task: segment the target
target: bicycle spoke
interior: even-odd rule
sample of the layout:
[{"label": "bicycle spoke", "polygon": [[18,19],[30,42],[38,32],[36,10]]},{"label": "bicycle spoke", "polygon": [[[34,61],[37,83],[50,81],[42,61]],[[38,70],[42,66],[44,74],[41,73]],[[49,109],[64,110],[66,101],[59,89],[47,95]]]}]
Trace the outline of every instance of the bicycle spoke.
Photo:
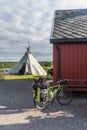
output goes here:
[{"label": "bicycle spoke", "polygon": [[60,104],[64,105],[68,105],[72,100],[72,94],[70,90],[63,88],[65,89],[60,90],[57,95],[57,100]]}]

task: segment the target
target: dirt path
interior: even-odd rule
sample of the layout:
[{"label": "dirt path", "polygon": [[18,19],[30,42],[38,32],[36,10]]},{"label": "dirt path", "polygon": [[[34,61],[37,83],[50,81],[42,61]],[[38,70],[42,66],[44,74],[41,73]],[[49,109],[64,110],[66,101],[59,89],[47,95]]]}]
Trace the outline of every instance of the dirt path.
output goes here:
[{"label": "dirt path", "polygon": [[55,106],[49,106],[49,108],[43,111],[40,111],[34,108],[31,90],[31,87],[32,81],[26,80],[13,80],[9,81],[0,81],[0,130],[41,130],[86,130],[87,128],[87,99],[78,99],[74,98],[71,104],[65,107],[60,105],[61,104],[56,103]]}]

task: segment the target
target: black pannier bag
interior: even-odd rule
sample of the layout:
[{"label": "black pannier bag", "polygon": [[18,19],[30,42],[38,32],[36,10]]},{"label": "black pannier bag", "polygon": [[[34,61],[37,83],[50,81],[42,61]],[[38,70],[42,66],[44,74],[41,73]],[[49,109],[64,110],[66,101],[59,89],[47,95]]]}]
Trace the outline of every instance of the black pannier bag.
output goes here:
[{"label": "black pannier bag", "polygon": [[42,89],[47,89],[47,85],[43,78],[37,78],[39,79],[34,79],[33,88],[33,89],[37,89],[37,87],[41,88]]}]

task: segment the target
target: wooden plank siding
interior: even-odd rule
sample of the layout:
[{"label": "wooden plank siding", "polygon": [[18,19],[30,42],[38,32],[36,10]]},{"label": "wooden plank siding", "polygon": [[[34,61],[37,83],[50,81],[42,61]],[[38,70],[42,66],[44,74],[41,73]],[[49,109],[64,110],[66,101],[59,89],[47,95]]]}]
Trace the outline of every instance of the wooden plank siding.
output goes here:
[{"label": "wooden plank siding", "polygon": [[[78,81],[79,79],[79,81],[83,80],[86,81],[87,79],[87,43],[68,43],[64,44],[63,43],[59,44],[53,44],[53,70],[54,77],[53,79],[55,84],[59,77],[59,75],[58,77],[59,71],[60,71],[60,79],[69,79],[70,81],[74,80]],[[59,64],[58,61],[58,47],[60,50],[60,62]],[[83,86],[82,84],[80,85],[80,83],[82,82],[77,83],[79,84],[79,86],[77,87],[79,91],[81,89],[82,91],[81,85],[82,85],[83,87],[84,83],[83,82]],[[87,84],[85,84],[85,92],[87,88]],[[75,88],[75,82],[73,85],[71,83],[72,88],[74,86]],[[60,63],[60,70],[59,69],[59,65]],[[74,90],[76,89],[74,88],[73,88]]]}]

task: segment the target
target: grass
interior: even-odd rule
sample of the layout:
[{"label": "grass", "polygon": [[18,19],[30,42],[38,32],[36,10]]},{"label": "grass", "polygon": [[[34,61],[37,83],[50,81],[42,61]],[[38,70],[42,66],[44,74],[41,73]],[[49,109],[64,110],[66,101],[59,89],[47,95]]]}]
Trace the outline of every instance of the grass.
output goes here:
[{"label": "grass", "polygon": [[[0,80],[33,80],[33,79],[41,77],[36,75],[5,75],[5,78],[0,78]],[[52,78],[44,76],[42,76],[43,77],[48,80],[52,80]]]},{"label": "grass", "polygon": [[[39,76],[34,76],[34,75],[5,75],[5,78],[3,80],[29,80],[30,79],[31,80],[31,79],[38,78]],[[1,80],[2,80],[2,79]]]}]

